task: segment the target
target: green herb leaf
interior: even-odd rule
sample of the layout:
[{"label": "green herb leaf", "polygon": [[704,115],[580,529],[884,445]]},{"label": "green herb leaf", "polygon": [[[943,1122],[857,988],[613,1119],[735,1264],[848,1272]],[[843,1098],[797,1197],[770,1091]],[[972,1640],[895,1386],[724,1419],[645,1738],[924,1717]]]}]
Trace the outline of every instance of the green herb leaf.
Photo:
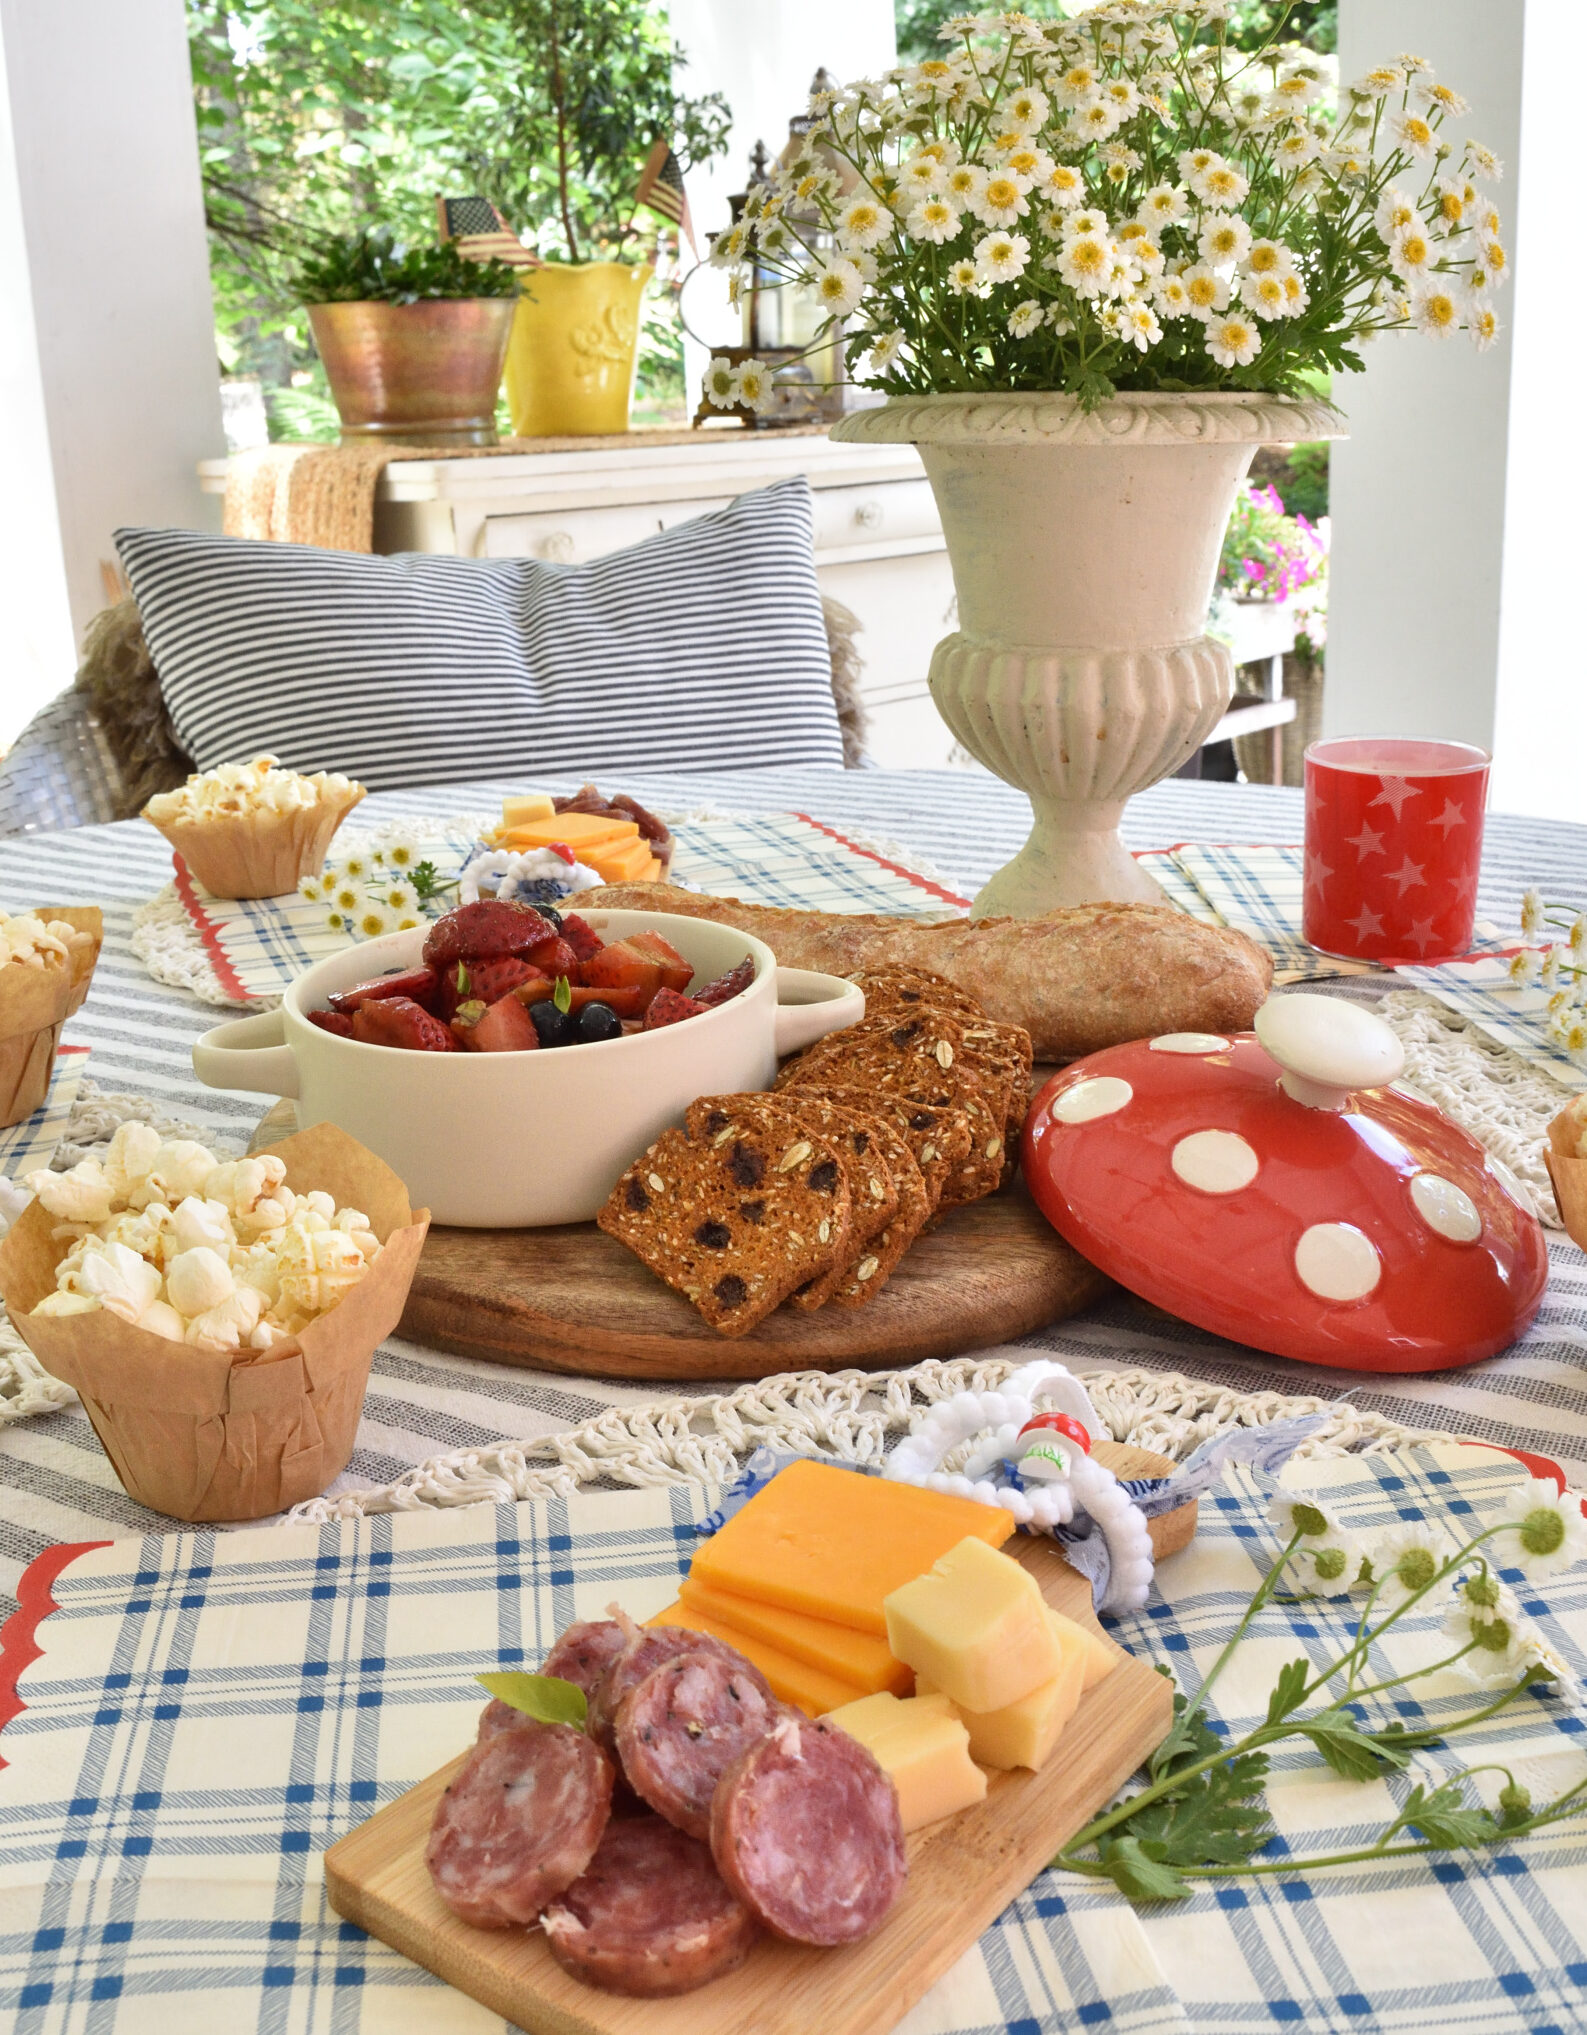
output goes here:
[{"label": "green herb leaf", "polygon": [[1171,1866],[1148,1855],[1134,1836],[1126,1835],[1108,1843],[1102,1862],[1108,1876],[1132,1901],[1175,1900],[1185,1898],[1190,1890],[1178,1872]]},{"label": "green herb leaf", "polygon": [[1490,1841],[1499,1833],[1499,1825],[1487,1809],[1466,1805],[1459,1782],[1445,1782],[1429,1794],[1420,1785],[1412,1789],[1402,1809],[1402,1821],[1415,1827],[1430,1844],[1455,1848],[1466,1848]]},{"label": "green herb leaf", "polygon": [[587,1699],[584,1691],[576,1684],[560,1678],[515,1671],[501,1671],[477,1675],[476,1679],[491,1695],[540,1722],[551,1724],[567,1724],[583,1730],[587,1715]]},{"label": "green herb leaf", "polygon": [[455,979],[455,987],[460,996],[466,996],[470,986],[470,978],[466,965],[460,960],[456,968]]},{"label": "green herb leaf", "polygon": [[1293,1728],[1300,1734],[1310,1738],[1326,1762],[1341,1775],[1354,1780],[1371,1780],[1388,1768],[1401,1768],[1407,1764],[1409,1755],[1401,1746],[1364,1732],[1355,1718],[1347,1712],[1335,1709],[1296,1723]]},{"label": "green herb leaf", "polygon": [[572,1007],[571,986],[569,980],[565,975],[557,979],[553,994],[553,1003],[560,1012],[567,1013]]},{"label": "green herb leaf", "polygon": [[1310,1662],[1302,1658],[1286,1664],[1281,1670],[1267,1708],[1267,1721],[1270,1725],[1279,1723],[1298,1707],[1311,1676]]}]

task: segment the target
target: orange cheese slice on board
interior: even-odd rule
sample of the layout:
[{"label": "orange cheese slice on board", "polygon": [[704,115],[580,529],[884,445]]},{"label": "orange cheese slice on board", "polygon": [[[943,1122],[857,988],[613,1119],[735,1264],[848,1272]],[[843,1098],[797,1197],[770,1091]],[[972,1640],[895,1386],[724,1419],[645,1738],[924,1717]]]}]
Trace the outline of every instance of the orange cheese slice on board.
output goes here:
[{"label": "orange cheese slice on board", "polygon": [[698,1549],[690,1578],[711,1588],[824,1619],[885,1639],[887,1627],[882,1600],[918,1576],[969,1535],[999,1548],[1015,1529],[1011,1515],[1002,1509],[802,1458],[786,1467]]},{"label": "orange cheese slice on board", "polygon": [[637,822],[578,812],[565,813],[514,825],[510,830],[513,845],[544,846],[559,842],[578,850],[640,839]]},{"label": "orange cheese slice on board", "polygon": [[679,1597],[686,1608],[768,1643],[791,1657],[854,1685],[866,1693],[886,1691],[900,1697],[908,1693],[912,1671],[892,1656],[884,1641],[850,1627],[716,1589],[690,1576],[680,1584]]},{"label": "orange cheese slice on board", "polygon": [[586,846],[569,842],[584,863],[610,884],[645,880],[654,860],[647,842],[637,837],[619,842]]},{"label": "orange cheese slice on board", "polygon": [[777,1697],[815,1717],[853,1702],[865,1692],[804,1662],[798,1661],[753,1636],[677,1602],[647,1620],[650,1626],[672,1626],[705,1633],[734,1648],[759,1669]]}]

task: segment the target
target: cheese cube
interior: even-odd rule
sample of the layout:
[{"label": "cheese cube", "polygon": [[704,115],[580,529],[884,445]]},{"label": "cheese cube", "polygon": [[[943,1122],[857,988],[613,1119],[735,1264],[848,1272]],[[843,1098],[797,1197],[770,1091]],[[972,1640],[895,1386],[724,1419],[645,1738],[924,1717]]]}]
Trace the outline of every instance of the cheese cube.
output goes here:
[{"label": "cheese cube", "polygon": [[885,1638],[888,1628],[882,1601],[899,1586],[919,1576],[968,1534],[999,1547],[1014,1529],[1011,1516],[1002,1509],[805,1459],[789,1464],[697,1551],[690,1577],[713,1588],[787,1608]]},{"label": "cheese cube", "polygon": [[1047,1608],[1032,1574],[981,1539],[966,1538],[942,1556],[930,1571],[889,1594],[884,1606],[889,1650],[955,1702],[974,1712],[994,1711],[1019,1699],[1056,1675],[1062,1664],[1062,1652],[1045,1615]]},{"label": "cheese cube", "polygon": [[987,1778],[970,1757],[968,1732],[944,1696],[902,1699],[882,1691],[830,1713],[830,1719],[867,1747],[897,1788],[903,1830],[908,1833],[985,1799]]},{"label": "cheese cube", "polygon": [[1062,1643],[1078,1645],[1086,1660],[1081,1693],[1086,1693],[1111,1673],[1126,1651],[1101,1633],[1091,1630],[1048,1606],[1049,1622]]},{"label": "cheese cube", "polygon": [[717,1589],[690,1576],[679,1585],[679,1598],[685,1607],[757,1638],[793,1657],[868,1692],[886,1689],[900,1696],[909,1692],[911,1671],[892,1657],[884,1640],[832,1622]]},{"label": "cheese cube", "polygon": [[543,794],[527,794],[504,798],[502,824],[506,830],[540,820],[551,820],[555,814],[554,804],[550,796]]},{"label": "cheese cube", "polygon": [[677,1602],[647,1620],[650,1626],[676,1626],[705,1633],[734,1648],[760,1670],[777,1698],[817,1717],[854,1702],[861,1692],[854,1685],[795,1659],[753,1635]]},{"label": "cheese cube", "polygon": [[[1063,1664],[1057,1675],[1018,1700],[997,1710],[979,1712],[954,1706],[968,1733],[971,1756],[981,1765],[1003,1770],[1021,1767],[1037,1770],[1044,1764],[1078,1706],[1084,1691],[1084,1678],[1092,1658],[1081,1629],[1049,1609],[1047,1615],[1063,1650]],[[917,1694],[922,1698],[934,1693],[927,1681],[917,1679]]]}]

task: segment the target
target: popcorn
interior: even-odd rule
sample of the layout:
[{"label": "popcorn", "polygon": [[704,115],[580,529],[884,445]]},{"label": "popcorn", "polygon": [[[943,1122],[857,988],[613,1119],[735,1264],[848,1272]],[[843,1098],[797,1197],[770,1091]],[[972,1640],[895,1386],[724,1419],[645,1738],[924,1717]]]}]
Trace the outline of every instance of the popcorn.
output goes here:
[{"label": "popcorn", "polygon": [[146,1124],[119,1126],[104,1161],[84,1160],[65,1174],[39,1169],[24,1181],[50,1215],[61,1218],[54,1234],[74,1239],[56,1267],[56,1287],[32,1312],[63,1316],[105,1309],[168,1340],[207,1351],[268,1350],[341,1301],[382,1250],[362,1209],[337,1207],[334,1197],[320,1189],[298,1196],[285,1185],[285,1164],[272,1154],[222,1162],[196,1141],[162,1139]]},{"label": "popcorn", "polygon": [[277,757],[263,754],[247,764],[224,764],[207,773],[190,776],[181,788],[151,798],[144,811],[154,823],[200,820],[243,815],[293,811],[326,803],[351,803],[351,794],[359,789],[352,780],[340,774],[319,772],[309,776],[280,768]]},{"label": "popcorn", "polygon": [[13,964],[38,969],[57,967],[66,964],[74,945],[88,944],[90,936],[64,921],[44,921],[32,912],[11,916],[0,910],[0,965]]}]

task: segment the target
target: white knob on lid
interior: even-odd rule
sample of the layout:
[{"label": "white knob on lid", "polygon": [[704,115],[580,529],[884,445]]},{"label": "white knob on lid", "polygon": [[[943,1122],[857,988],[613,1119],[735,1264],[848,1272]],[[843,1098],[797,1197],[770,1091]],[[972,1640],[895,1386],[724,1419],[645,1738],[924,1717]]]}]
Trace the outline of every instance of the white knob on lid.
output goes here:
[{"label": "white knob on lid", "polygon": [[1255,1013],[1254,1026],[1259,1042],[1284,1070],[1280,1085],[1296,1100],[1309,1106],[1341,1111],[1354,1090],[1384,1086],[1401,1075],[1405,1049],[1385,1021],[1355,1003],[1320,994],[1294,993],[1271,998]]}]

